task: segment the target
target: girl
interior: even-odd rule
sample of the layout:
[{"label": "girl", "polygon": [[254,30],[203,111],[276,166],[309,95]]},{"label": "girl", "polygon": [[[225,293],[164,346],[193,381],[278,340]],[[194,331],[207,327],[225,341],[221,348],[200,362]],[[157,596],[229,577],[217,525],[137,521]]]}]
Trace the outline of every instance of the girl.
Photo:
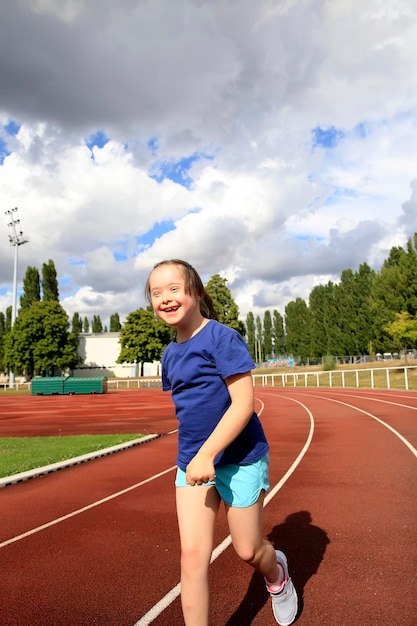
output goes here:
[{"label": "girl", "polygon": [[271,595],[274,615],[278,625],[287,626],[294,621],[297,611],[297,596],[289,575],[286,556],[262,538],[263,499],[268,487],[268,445],[259,418],[255,412],[251,371],[254,365],[244,341],[238,332],[219,323],[211,301],[196,270],[183,260],[175,259],[158,263],[151,272],[146,283],[146,297],[161,320],[176,330],[176,336],[164,351],[162,358],[162,389],[171,391],[179,424],[176,488],[176,501],[181,547],[181,603],[186,626],[209,626],[209,598],[208,573],[213,544],[214,522],[222,500],[225,506],[228,524],[234,548],[238,555],[265,578],[267,588]]}]

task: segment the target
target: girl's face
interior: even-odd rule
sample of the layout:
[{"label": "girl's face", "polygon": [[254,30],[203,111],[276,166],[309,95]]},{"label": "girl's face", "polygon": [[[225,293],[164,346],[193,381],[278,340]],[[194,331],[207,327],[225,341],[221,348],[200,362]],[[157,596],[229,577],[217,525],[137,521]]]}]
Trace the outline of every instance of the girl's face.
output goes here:
[{"label": "girl's face", "polygon": [[196,297],[190,294],[185,294],[185,284],[183,272],[180,266],[173,264],[163,264],[154,269],[151,273],[149,283],[152,305],[155,313],[162,321],[171,326],[185,329],[194,325],[196,321],[202,317],[200,312],[199,303]]}]

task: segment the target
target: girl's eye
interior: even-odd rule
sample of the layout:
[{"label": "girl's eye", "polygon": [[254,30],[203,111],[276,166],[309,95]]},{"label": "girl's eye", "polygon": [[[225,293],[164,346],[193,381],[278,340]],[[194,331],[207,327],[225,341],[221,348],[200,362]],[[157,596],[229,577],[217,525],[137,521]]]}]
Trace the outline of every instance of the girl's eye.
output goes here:
[{"label": "girl's eye", "polygon": [[161,294],[157,291],[153,291],[155,292],[152,292],[152,297],[157,297]]}]

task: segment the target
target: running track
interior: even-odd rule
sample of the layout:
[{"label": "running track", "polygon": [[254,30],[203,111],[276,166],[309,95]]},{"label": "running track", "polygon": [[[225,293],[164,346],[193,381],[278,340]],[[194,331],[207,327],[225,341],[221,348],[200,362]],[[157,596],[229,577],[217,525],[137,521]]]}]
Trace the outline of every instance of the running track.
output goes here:
[{"label": "running track", "polygon": [[[0,490],[0,626],[182,626],[179,596],[179,555],[173,485],[176,442],[176,423],[168,395],[152,389],[92,396],[1,397],[0,436],[93,432],[153,432],[165,435],[143,445]],[[271,489],[265,505],[264,534],[288,555],[292,577],[302,599],[298,626],[413,626],[417,623],[416,610],[417,531],[417,395],[410,392],[288,388],[276,390],[256,388],[257,407],[271,446]],[[229,544],[224,514],[221,510],[216,530],[214,559],[211,566],[212,626],[266,626],[275,624],[262,579],[238,560]]]}]

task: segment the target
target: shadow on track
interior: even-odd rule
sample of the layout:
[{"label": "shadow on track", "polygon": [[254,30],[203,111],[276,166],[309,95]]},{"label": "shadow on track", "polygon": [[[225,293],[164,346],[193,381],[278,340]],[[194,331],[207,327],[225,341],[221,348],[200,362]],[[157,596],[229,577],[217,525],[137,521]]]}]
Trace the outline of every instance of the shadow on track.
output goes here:
[{"label": "shadow on track", "polygon": [[[299,605],[298,618],[302,612],[304,588],[309,579],[317,572],[330,540],[324,530],[312,524],[311,514],[307,511],[301,511],[288,515],[283,524],[276,525],[268,535],[268,539],[272,542],[275,548],[283,551],[288,556],[290,574],[298,593]],[[269,595],[266,590],[263,578],[255,572],[252,577],[245,595],[239,607],[227,622],[225,626],[250,626],[254,618],[269,599]]]}]

